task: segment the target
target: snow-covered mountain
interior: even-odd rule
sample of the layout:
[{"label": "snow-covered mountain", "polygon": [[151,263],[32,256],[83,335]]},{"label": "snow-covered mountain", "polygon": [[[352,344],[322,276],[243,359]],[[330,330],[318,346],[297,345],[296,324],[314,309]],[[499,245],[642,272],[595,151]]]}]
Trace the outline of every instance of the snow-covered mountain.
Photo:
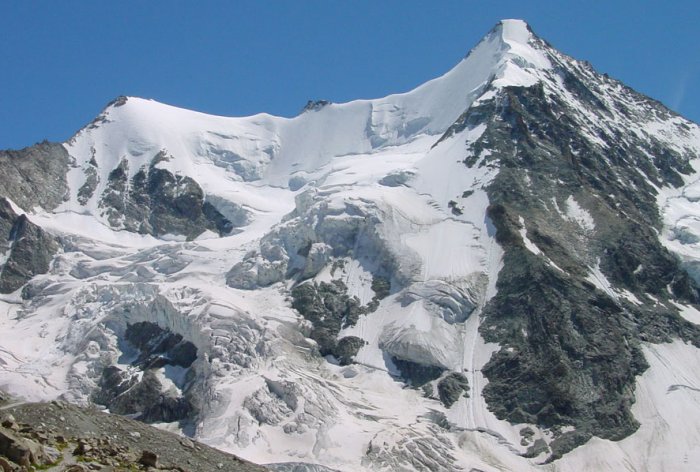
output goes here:
[{"label": "snow-covered mountain", "polygon": [[46,143],[0,154],[0,243],[1,247],[0,388],[33,400],[58,398],[98,405],[182,432],[258,463],[278,463],[278,470],[401,470],[522,471],[693,470],[700,461],[700,292],[700,127],[583,63],[556,51],[519,20],[503,20],[451,71],[406,93],[347,103],[310,102],[300,115],[290,119],[262,114],[243,118],[210,116],[138,98],[120,97],[65,144]]}]

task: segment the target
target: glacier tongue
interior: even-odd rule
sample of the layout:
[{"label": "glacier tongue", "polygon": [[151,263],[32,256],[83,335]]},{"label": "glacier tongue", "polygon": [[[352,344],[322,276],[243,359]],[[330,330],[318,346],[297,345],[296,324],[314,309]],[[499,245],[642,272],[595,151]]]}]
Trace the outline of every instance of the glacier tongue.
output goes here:
[{"label": "glacier tongue", "polygon": [[[13,199],[27,206],[39,201],[45,208],[16,208],[61,245],[49,268],[30,274],[28,284],[0,298],[0,387],[31,399],[65,398],[79,403],[96,402],[190,434],[207,443],[261,463],[279,463],[278,470],[618,470],[626,467],[692,470],[697,433],[688,419],[697,416],[700,381],[690,368],[698,356],[696,287],[659,240],[676,253],[697,283],[699,262],[696,199],[700,128],[547,46],[521,20],[502,20],[453,70],[408,92],[372,100],[316,104],[290,120],[263,114],[242,118],[211,116],[134,97],[120,97],[57,151],[49,145],[25,152],[28,163],[47,154],[61,157],[53,167],[24,174],[44,182],[62,168],[66,179],[44,195]],[[589,372],[595,362],[615,362],[619,382],[607,385],[605,368]],[[157,412],[127,394],[130,389],[161,400]],[[635,234],[618,241],[620,228],[635,228]],[[152,343],[133,332],[151,333]]]}]

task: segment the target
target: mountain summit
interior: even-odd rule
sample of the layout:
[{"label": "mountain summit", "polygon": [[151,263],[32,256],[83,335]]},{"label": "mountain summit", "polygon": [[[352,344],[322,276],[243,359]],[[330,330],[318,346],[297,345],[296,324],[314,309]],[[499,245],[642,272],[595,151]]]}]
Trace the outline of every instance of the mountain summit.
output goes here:
[{"label": "mountain summit", "polygon": [[211,116],[133,97],[120,97],[65,144],[43,143],[23,150],[0,153],[0,221],[2,246],[0,352],[4,389],[32,400],[60,398],[153,422],[277,470],[557,470],[693,470],[699,456],[700,326],[700,211],[697,206],[700,163],[700,127],[543,42],[520,20],[503,20],[449,72],[406,93],[346,103],[314,102],[291,120],[264,114],[240,118]]}]

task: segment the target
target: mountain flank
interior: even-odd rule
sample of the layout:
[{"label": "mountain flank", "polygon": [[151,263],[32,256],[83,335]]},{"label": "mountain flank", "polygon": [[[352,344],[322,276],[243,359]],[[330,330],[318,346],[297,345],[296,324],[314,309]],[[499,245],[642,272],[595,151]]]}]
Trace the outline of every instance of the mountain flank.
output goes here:
[{"label": "mountain flank", "polygon": [[68,472],[160,470],[170,472],[191,472],[210,471],[253,472],[269,470],[184,437],[117,415],[110,415],[92,408],[83,408],[61,401],[46,403],[24,403],[5,397],[0,406],[0,469],[6,472],[40,470]]}]

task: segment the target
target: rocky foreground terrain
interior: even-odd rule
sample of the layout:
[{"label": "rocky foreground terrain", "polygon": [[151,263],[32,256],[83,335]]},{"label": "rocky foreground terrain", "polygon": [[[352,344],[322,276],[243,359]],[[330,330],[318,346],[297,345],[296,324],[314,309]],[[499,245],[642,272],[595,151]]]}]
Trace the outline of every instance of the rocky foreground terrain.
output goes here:
[{"label": "rocky foreground terrain", "polygon": [[252,472],[269,470],[264,467],[258,466],[184,437],[117,415],[112,415],[90,408],[84,408],[58,401],[47,403],[23,403],[3,395],[0,405],[0,471],[5,472],[38,470],[68,472],[107,471],[136,471],[141,470],[178,472],[211,471]]}]

